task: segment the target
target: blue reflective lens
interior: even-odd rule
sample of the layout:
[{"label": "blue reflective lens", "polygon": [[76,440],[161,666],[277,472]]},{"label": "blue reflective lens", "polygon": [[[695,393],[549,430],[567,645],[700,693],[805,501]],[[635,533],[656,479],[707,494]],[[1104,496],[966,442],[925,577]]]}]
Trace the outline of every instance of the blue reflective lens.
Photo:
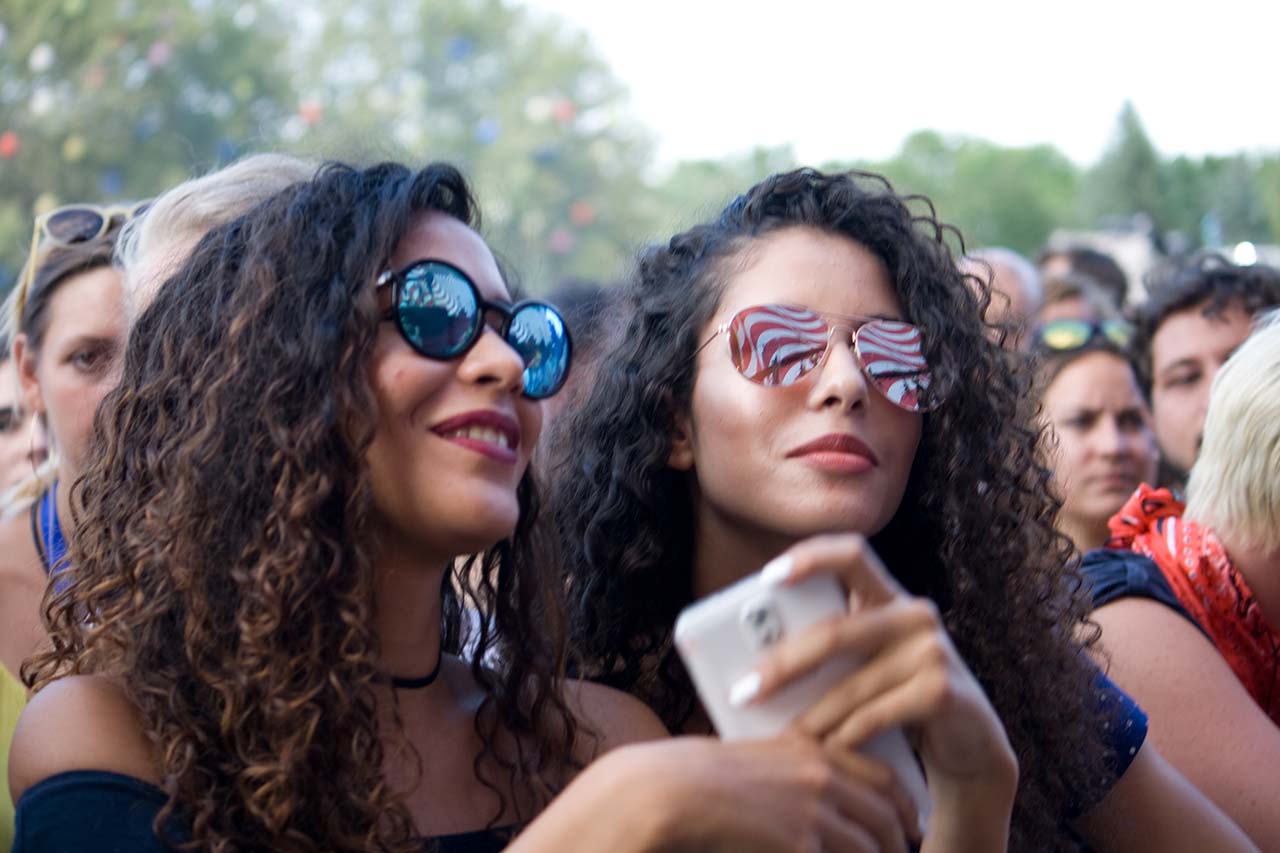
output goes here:
[{"label": "blue reflective lens", "polygon": [[399,289],[397,316],[401,329],[416,349],[425,355],[438,358],[450,358],[459,354],[469,346],[481,320],[475,291],[470,282],[457,271],[443,264],[427,263],[413,266],[405,276]]},{"label": "blue reflective lens", "polygon": [[571,352],[570,338],[562,317],[552,306],[539,303],[527,303],[517,308],[511,318],[506,339],[520,355],[526,367],[524,371],[524,387],[526,396],[536,399],[546,398],[558,391],[566,379],[570,364]]}]

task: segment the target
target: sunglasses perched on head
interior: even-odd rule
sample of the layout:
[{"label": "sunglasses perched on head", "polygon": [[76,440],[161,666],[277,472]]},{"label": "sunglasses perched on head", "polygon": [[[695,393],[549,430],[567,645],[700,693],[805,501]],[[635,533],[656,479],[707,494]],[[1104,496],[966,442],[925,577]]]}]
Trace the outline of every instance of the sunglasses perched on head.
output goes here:
[{"label": "sunglasses perched on head", "polygon": [[1101,340],[1121,349],[1126,349],[1133,339],[1134,331],[1133,327],[1125,321],[1116,319],[1103,321],[1099,323],[1082,320],[1062,319],[1046,323],[1036,330],[1034,342],[1035,347],[1048,352],[1066,352],[1082,348],[1097,340]]},{"label": "sunglasses perched on head", "polygon": [[909,411],[920,412],[933,408],[937,402],[923,399],[932,379],[925,357],[923,335],[918,327],[899,320],[823,313],[799,306],[773,304],[748,307],[738,312],[698,349],[699,353],[721,334],[727,335],[730,360],[739,373],[752,382],[769,387],[787,387],[801,381],[825,362],[834,340],[847,338],[836,333],[844,331],[867,381],[891,403]]},{"label": "sunglasses perched on head", "polygon": [[144,213],[151,202],[147,200],[130,205],[105,207],[87,204],[65,206],[47,212],[36,218],[26,266],[15,302],[15,315],[20,320],[23,314],[26,300],[38,266],[37,251],[43,242],[62,247],[68,247],[95,240],[106,234],[116,221],[127,221]]},{"label": "sunglasses perched on head", "polygon": [[485,315],[491,311],[501,316],[499,334],[519,355],[523,363],[524,395],[532,399],[542,399],[552,396],[564,385],[570,367],[572,352],[571,338],[563,317],[554,306],[538,300],[523,300],[512,305],[485,300],[468,276],[453,265],[440,260],[425,259],[414,262],[398,272],[385,272],[377,280],[377,287],[391,286],[392,302],[383,319],[394,321],[402,336],[416,352],[431,359],[446,360],[462,357],[477,342],[485,327]]}]

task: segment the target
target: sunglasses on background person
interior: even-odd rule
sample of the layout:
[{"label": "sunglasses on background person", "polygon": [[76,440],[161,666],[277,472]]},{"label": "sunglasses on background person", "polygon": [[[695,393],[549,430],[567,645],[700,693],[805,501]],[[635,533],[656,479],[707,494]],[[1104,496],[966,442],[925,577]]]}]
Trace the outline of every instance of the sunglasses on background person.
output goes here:
[{"label": "sunglasses on background person", "polygon": [[117,220],[127,221],[143,213],[150,204],[150,199],[130,205],[118,206],[102,206],[83,204],[60,207],[42,214],[36,218],[27,262],[15,301],[15,317],[21,322],[30,287],[38,267],[37,251],[43,242],[62,247],[68,247],[92,241],[106,234]]},{"label": "sunglasses on background person", "polygon": [[467,274],[447,262],[431,259],[416,260],[398,272],[385,272],[376,280],[377,287],[392,286],[392,304],[382,319],[394,322],[402,336],[416,352],[430,359],[448,360],[460,357],[472,348],[484,330],[486,313],[493,312],[501,316],[500,337],[519,354],[525,367],[523,372],[524,396],[535,400],[550,397],[564,385],[570,366],[573,346],[563,316],[552,305],[538,300],[523,300],[512,305],[485,300]]},{"label": "sunglasses on background person", "polygon": [[936,407],[936,401],[927,403],[920,398],[931,382],[930,370],[923,354],[923,335],[918,327],[898,320],[824,313],[799,306],[773,304],[748,307],[738,312],[697,350],[698,354],[722,334],[727,334],[729,355],[736,370],[748,380],[767,387],[787,387],[797,383],[824,363],[839,330],[846,331],[858,364],[871,385],[892,404],[916,413]]},{"label": "sunglasses on background person", "polygon": [[1033,345],[1040,350],[1054,353],[1071,351],[1085,347],[1097,340],[1101,340],[1123,350],[1128,348],[1134,336],[1134,328],[1123,320],[1115,319],[1099,322],[1071,319],[1060,319],[1045,324],[1036,330]]}]

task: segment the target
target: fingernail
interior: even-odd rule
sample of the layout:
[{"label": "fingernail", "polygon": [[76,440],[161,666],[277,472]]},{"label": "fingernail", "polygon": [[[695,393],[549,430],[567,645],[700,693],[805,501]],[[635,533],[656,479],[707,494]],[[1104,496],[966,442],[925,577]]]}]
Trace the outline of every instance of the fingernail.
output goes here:
[{"label": "fingernail", "polygon": [[761,570],[761,580],[767,585],[774,586],[783,584],[790,575],[793,569],[794,562],[791,556],[787,554],[783,554],[766,564]]},{"label": "fingernail", "polygon": [[753,671],[742,677],[731,686],[728,699],[731,706],[735,708],[739,708],[747,704],[759,693],[762,682],[761,674]]}]

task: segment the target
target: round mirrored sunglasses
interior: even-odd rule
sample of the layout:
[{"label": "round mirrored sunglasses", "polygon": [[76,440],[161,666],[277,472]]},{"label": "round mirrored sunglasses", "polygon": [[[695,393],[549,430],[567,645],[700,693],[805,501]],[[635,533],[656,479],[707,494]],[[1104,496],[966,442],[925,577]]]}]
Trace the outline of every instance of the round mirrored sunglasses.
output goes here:
[{"label": "round mirrored sunglasses", "polygon": [[401,334],[414,350],[428,358],[446,360],[462,356],[477,342],[484,328],[486,312],[495,312],[502,318],[498,333],[519,355],[523,363],[524,395],[532,399],[544,399],[555,394],[567,379],[572,357],[572,341],[563,317],[555,307],[539,300],[523,300],[512,305],[485,300],[468,276],[452,264],[436,259],[416,260],[398,272],[387,272],[378,278],[377,286],[392,286],[392,303],[383,319],[394,321]]}]

